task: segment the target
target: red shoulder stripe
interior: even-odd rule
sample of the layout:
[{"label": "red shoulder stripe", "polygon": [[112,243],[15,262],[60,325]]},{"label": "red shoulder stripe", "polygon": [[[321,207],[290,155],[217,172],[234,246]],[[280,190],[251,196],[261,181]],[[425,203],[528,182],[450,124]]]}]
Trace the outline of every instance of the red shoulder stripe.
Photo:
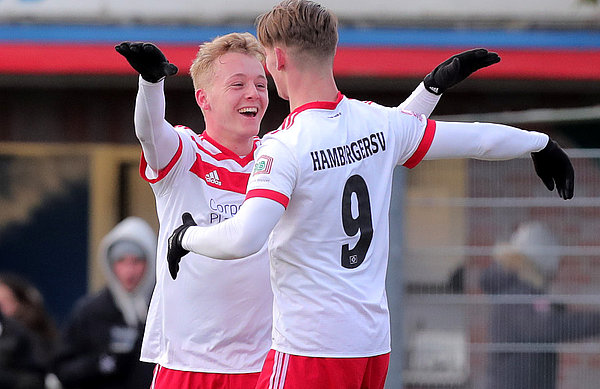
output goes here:
[{"label": "red shoulder stripe", "polygon": [[422,139],[416,151],[403,165],[408,168],[413,168],[422,161],[430,147],[434,137],[436,128],[436,124],[434,120],[428,119],[424,134]]},{"label": "red shoulder stripe", "polygon": [[289,203],[289,198],[285,195],[279,192],[273,190],[263,189],[254,189],[247,192],[245,200],[254,197],[258,197],[267,198],[275,201],[282,204],[286,209]]},{"label": "red shoulder stripe", "polygon": [[176,153],[171,160],[167,166],[159,171],[158,177],[152,179],[146,176],[147,163],[144,156],[143,150],[141,154],[140,167],[139,171],[141,177],[146,181],[152,184],[157,182],[164,178],[170,171],[181,156],[183,146],[181,138],[179,134],[179,145]]}]

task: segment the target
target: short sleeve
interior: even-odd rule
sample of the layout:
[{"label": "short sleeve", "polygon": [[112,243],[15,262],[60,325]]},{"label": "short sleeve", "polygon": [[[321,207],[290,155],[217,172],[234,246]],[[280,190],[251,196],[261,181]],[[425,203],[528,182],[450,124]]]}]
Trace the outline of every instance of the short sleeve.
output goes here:
[{"label": "short sleeve", "polygon": [[270,138],[264,140],[262,145],[255,151],[255,165],[247,186],[246,198],[257,197],[269,198],[287,207],[290,198],[295,186],[298,169],[298,164],[294,154],[281,142],[275,138]]},{"label": "short sleeve", "polygon": [[417,114],[404,110],[396,109],[394,114],[390,115],[391,121],[390,126],[393,130],[396,136],[397,156],[397,164],[402,165],[408,168],[413,168],[423,159],[432,143],[435,133],[435,121],[429,119],[424,115]]}]

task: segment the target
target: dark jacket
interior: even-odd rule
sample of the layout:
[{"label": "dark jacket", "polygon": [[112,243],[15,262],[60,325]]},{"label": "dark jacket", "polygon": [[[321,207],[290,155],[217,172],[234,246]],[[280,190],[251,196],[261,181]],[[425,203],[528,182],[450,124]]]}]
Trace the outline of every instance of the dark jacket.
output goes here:
[{"label": "dark jacket", "polygon": [[34,356],[33,350],[32,335],[23,325],[16,321],[5,317],[0,312],[0,389],[43,389],[45,372]]},{"label": "dark jacket", "polygon": [[73,388],[134,389],[138,388],[149,389],[151,381],[153,365],[139,361],[143,328],[142,322],[136,329],[127,325],[121,313],[117,308],[111,293],[107,287],[97,294],[83,299],[78,302],[66,326],[63,336],[63,341],[55,363],[55,373],[65,388]]},{"label": "dark jacket", "polygon": [[[156,235],[149,225],[140,218],[130,217],[120,223],[104,237],[99,247],[98,259],[104,267],[108,285],[96,294],[82,297],[76,304],[64,328],[53,370],[65,389],[149,389],[151,382],[154,365],[139,361],[145,320],[153,286],[156,252]],[[143,250],[147,264],[143,279],[134,291],[126,291],[113,272],[111,264],[110,248],[120,241],[133,242]]]},{"label": "dark jacket", "polygon": [[516,273],[506,271],[500,266],[495,264],[483,272],[479,285],[487,295],[530,295],[540,297],[523,303],[493,304],[491,314],[489,332],[490,341],[498,347],[505,343],[531,343],[516,351],[515,346],[505,345],[515,350],[491,350],[488,359],[488,389],[552,389],[556,387],[558,357],[552,343],[572,341],[600,334],[600,312],[570,312],[563,306],[551,303],[542,295],[543,291],[532,286],[519,278]]}]

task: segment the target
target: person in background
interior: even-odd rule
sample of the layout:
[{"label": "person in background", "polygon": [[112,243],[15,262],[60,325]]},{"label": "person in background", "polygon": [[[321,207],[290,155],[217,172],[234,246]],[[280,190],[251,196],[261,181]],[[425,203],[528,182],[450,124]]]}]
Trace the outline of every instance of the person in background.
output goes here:
[{"label": "person in background", "polygon": [[[540,222],[531,221],[520,224],[508,242],[498,244],[494,249],[494,263],[481,274],[480,285],[482,289],[489,296],[506,295],[531,296],[531,299],[521,303],[493,304],[488,329],[490,341],[495,346],[504,346],[508,349],[492,350],[488,360],[488,389],[552,389],[556,387],[558,368],[558,355],[555,349],[555,343],[572,341],[600,334],[600,312],[581,311],[571,312],[564,305],[553,303],[544,296],[559,267],[560,258],[556,251],[556,240],[547,227]],[[528,344],[525,349],[517,346],[524,343]]]},{"label": "person in background", "polygon": [[[34,353],[33,336],[27,328],[19,321],[6,316],[0,308],[0,389],[40,389],[44,387],[44,380],[45,372],[43,367],[39,362]],[[0,299],[4,308],[5,299],[3,295]]]},{"label": "person in background", "polygon": [[54,320],[46,309],[43,297],[38,288],[25,278],[15,273],[6,272],[0,274],[0,310],[5,317],[12,319],[22,324],[28,331],[31,337],[31,344],[33,348],[33,354],[37,360],[37,364],[42,366],[47,372],[58,340],[58,331]]},{"label": "person in background", "polygon": [[155,279],[154,272],[155,255],[157,242],[155,232],[143,219],[136,217],[128,217],[115,226],[102,240],[98,250],[98,259],[105,269],[107,285],[98,292],[83,297],[77,301],[63,330],[61,342],[54,364],[54,372],[65,389],[75,388],[86,389],[149,389],[152,379],[153,365],[139,361],[141,343],[149,302]]}]

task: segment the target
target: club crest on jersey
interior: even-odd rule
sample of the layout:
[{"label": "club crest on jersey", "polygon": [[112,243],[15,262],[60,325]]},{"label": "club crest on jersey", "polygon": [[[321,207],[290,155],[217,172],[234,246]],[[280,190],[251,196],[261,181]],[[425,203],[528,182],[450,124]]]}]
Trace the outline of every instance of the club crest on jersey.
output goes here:
[{"label": "club crest on jersey", "polygon": [[273,161],[273,158],[269,156],[263,155],[256,160],[253,171],[253,174],[270,174]]}]

